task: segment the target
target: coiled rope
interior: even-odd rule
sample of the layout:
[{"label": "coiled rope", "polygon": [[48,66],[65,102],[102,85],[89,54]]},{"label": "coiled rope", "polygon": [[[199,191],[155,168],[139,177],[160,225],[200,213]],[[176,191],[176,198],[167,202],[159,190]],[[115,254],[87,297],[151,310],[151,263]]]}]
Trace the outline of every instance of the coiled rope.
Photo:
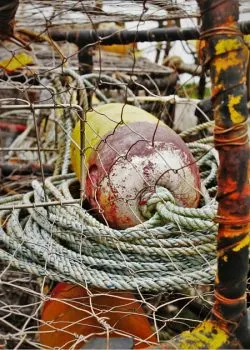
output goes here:
[{"label": "coiled rope", "polygon": [[[141,211],[148,221],[129,229],[123,230],[112,229],[99,222],[84,209],[80,204],[36,207],[36,204],[44,202],[44,191],[38,180],[32,183],[33,191],[21,196],[6,197],[0,200],[0,207],[22,203],[31,206],[26,210],[17,209],[1,211],[1,220],[8,223],[1,230],[1,239],[3,246],[0,250],[0,259],[17,268],[39,276],[45,276],[57,281],[68,281],[110,289],[161,291],[165,288],[169,290],[178,290],[198,284],[212,283],[214,276],[215,250],[215,238],[217,227],[212,220],[216,212],[216,201],[209,196],[209,190],[215,183],[215,174],[212,168],[217,166],[217,160],[211,146],[200,143],[191,143],[190,148],[199,164],[203,181],[212,185],[207,187],[204,196],[204,205],[200,208],[182,208],[176,205],[171,194],[167,189],[159,187],[151,198],[145,196],[147,204],[141,207]],[[45,182],[47,197],[51,200],[73,200],[71,192],[72,185],[77,182],[74,173],[49,177]]]}]

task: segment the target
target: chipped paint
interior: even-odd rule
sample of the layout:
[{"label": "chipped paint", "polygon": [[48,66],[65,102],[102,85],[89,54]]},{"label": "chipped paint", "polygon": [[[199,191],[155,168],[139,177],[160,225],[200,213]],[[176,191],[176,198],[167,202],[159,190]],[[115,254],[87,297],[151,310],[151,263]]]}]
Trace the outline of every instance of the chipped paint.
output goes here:
[{"label": "chipped paint", "polygon": [[237,244],[233,249],[234,252],[237,252],[241,250],[241,249],[247,247],[245,246],[249,246],[250,240],[250,236],[248,235],[245,237],[239,242]]},{"label": "chipped paint", "polygon": [[231,118],[231,119],[235,124],[243,122],[245,118],[241,113],[237,111],[235,107],[239,105],[242,99],[242,96],[238,96],[228,95],[228,106]]},{"label": "chipped paint", "polygon": [[216,60],[216,66],[218,74],[217,77],[218,78],[222,71],[225,71],[236,65],[240,65],[242,64],[242,60],[241,59],[238,55],[237,52],[231,52],[228,58],[226,59],[221,57],[217,57]]},{"label": "chipped paint", "polygon": [[[157,185],[167,187],[175,198],[179,205],[189,207],[198,205],[199,195],[197,191],[197,178],[193,176],[192,171],[188,165],[190,160],[171,144],[166,144],[155,142],[154,147],[150,145],[142,146],[151,152],[145,155],[135,155],[128,159],[122,157],[116,160],[106,176],[100,177],[97,185],[98,189],[95,208],[101,207],[104,215],[112,227],[117,227],[124,228],[138,224],[145,220],[140,211],[139,206],[139,202],[141,201],[140,194],[144,189],[153,188]],[[89,198],[91,194],[87,192]]]},{"label": "chipped paint", "polygon": [[[189,331],[183,332],[180,336],[175,338],[174,345],[176,349],[215,349],[219,349],[228,344],[229,335],[214,322],[208,320],[203,322],[191,332]],[[195,343],[195,348],[194,346]]]},{"label": "chipped paint", "polygon": [[231,39],[227,38],[226,39],[222,39],[217,42],[215,46],[215,55],[217,56],[231,51],[240,49],[242,47],[242,43],[240,42],[238,38]]},{"label": "chipped paint", "polygon": [[[127,104],[115,103],[110,104],[100,105],[93,110],[86,113],[85,136],[85,161],[87,168],[89,163],[89,159],[93,151],[97,149],[104,140],[106,136],[114,131],[118,125],[127,125],[132,122],[137,122],[144,121],[155,125],[159,122],[159,126],[164,124],[151,114],[143,110]],[[71,159],[73,168],[79,179],[81,174],[80,167],[80,163],[81,165],[79,148],[80,142],[80,120],[76,125],[73,131],[72,136],[73,141],[71,145]]]},{"label": "chipped paint", "polygon": [[222,257],[222,258],[224,262],[228,262],[228,257],[229,256],[225,255],[223,256]]}]

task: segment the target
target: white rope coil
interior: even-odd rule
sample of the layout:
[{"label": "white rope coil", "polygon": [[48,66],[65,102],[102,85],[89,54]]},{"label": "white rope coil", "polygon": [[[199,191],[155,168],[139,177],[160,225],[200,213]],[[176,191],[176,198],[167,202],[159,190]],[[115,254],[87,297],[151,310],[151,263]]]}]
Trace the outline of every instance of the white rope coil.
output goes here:
[{"label": "white rope coil", "polygon": [[[159,187],[152,196],[147,198],[147,204],[141,207],[141,212],[149,220],[134,227],[124,230],[116,230],[106,226],[98,221],[78,204],[66,206],[53,206],[36,207],[36,203],[45,201],[44,191],[40,182],[32,181],[33,191],[22,196],[8,197],[0,200],[1,209],[8,203],[15,205],[22,203],[31,206],[26,210],[17,209],[2,211],[2,222],[7,221],[7,225],[1,231],[1,239],[3,246],[0,250],[0,259],[9,263],[19,269],[24,270],[39,276],[45,276],[58,281],[67,281],[111,289],[160,291],[164,288],[172,290],[178,290],[198,284],[212,283],[214,277],[215,249],[215,238],[217,227],[212,220],[216,212],[216,204],[213,198],[204,197],[204,205],[200,208],[183,208],[176,205],[172,196],[167,189]],[[71,187],[77,181],[72,173],[47,178],[45,182],[47,198],[52,201],[57,200],[62,201],[72,200]],[[200,165],[203,182],[215,186],[215,174],[214,170],[217,166],[217,160],[210,146],[199,143],[189,145]],[[204,174],[208,174],[207,178],[203,178]]]}]

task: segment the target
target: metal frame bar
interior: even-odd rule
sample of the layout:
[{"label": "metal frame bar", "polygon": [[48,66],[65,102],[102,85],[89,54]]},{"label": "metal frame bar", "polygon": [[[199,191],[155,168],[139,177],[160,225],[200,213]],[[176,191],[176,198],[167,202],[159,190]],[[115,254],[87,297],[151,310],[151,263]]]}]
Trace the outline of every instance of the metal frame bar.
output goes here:
[{"label": "metal frame bar", "polygon": [[[119,31],[115,30],[91,30],[65,31],[51,30],[50,33],[51,38],[55,41],[66,41],[74,43],[80,47],[90,44],[112,45],[113,44],[126,44],[140,42],[158,42],[165,41],[190,40],[199,39],[200,35],[199,29],[194,27],[188,28],[182,28],[174,27],[172,28],[158,28],[147,30],[123,30]],[[243,34],[250,34],[250,21],[239,22],[239,28]]]},{"label": "metal frame bar", "polygon": [[6,211],[18,209],[26,209],[40,207],[50,206],[57,205],[66,205],[77,204],[81,203],[81,199],[74,199],[76,200],[72,200],[54,201],[47,201],[39,203],[38,202],[33,204],[34,205],[24,204],[20,204],[9,206],[3,206],[5,207],[0,206],[0,211]]}]

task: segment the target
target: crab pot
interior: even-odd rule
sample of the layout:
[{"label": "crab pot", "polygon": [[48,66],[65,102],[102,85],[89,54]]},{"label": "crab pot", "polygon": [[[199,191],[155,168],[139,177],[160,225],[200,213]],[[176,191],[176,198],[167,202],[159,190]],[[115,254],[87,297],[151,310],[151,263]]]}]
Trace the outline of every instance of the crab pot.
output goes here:
[{"label": "crab pot", "polygon": [[[145,220],[141,213],[139,208],[142,203],[142,195],[146,192],[154,192],[156,186],[163,186],[170,191],[179,205],[187,207],[195,207],[199,204],[200,192],[200,180],[199,171],[193,157],[186,145],[178,135],[163,123],[147,112],[139,108],[129,105],[114,103],[99,106],[94,111],[88,112],[86,116],[85,139],[85,193],[90,204],[104,221],[112,227],[124,229],[135,225]],[[81,176],[80,137],[80,123],[78,123],[73,132],[73,140],[71,152],[72,164],[78,178]]]}]

